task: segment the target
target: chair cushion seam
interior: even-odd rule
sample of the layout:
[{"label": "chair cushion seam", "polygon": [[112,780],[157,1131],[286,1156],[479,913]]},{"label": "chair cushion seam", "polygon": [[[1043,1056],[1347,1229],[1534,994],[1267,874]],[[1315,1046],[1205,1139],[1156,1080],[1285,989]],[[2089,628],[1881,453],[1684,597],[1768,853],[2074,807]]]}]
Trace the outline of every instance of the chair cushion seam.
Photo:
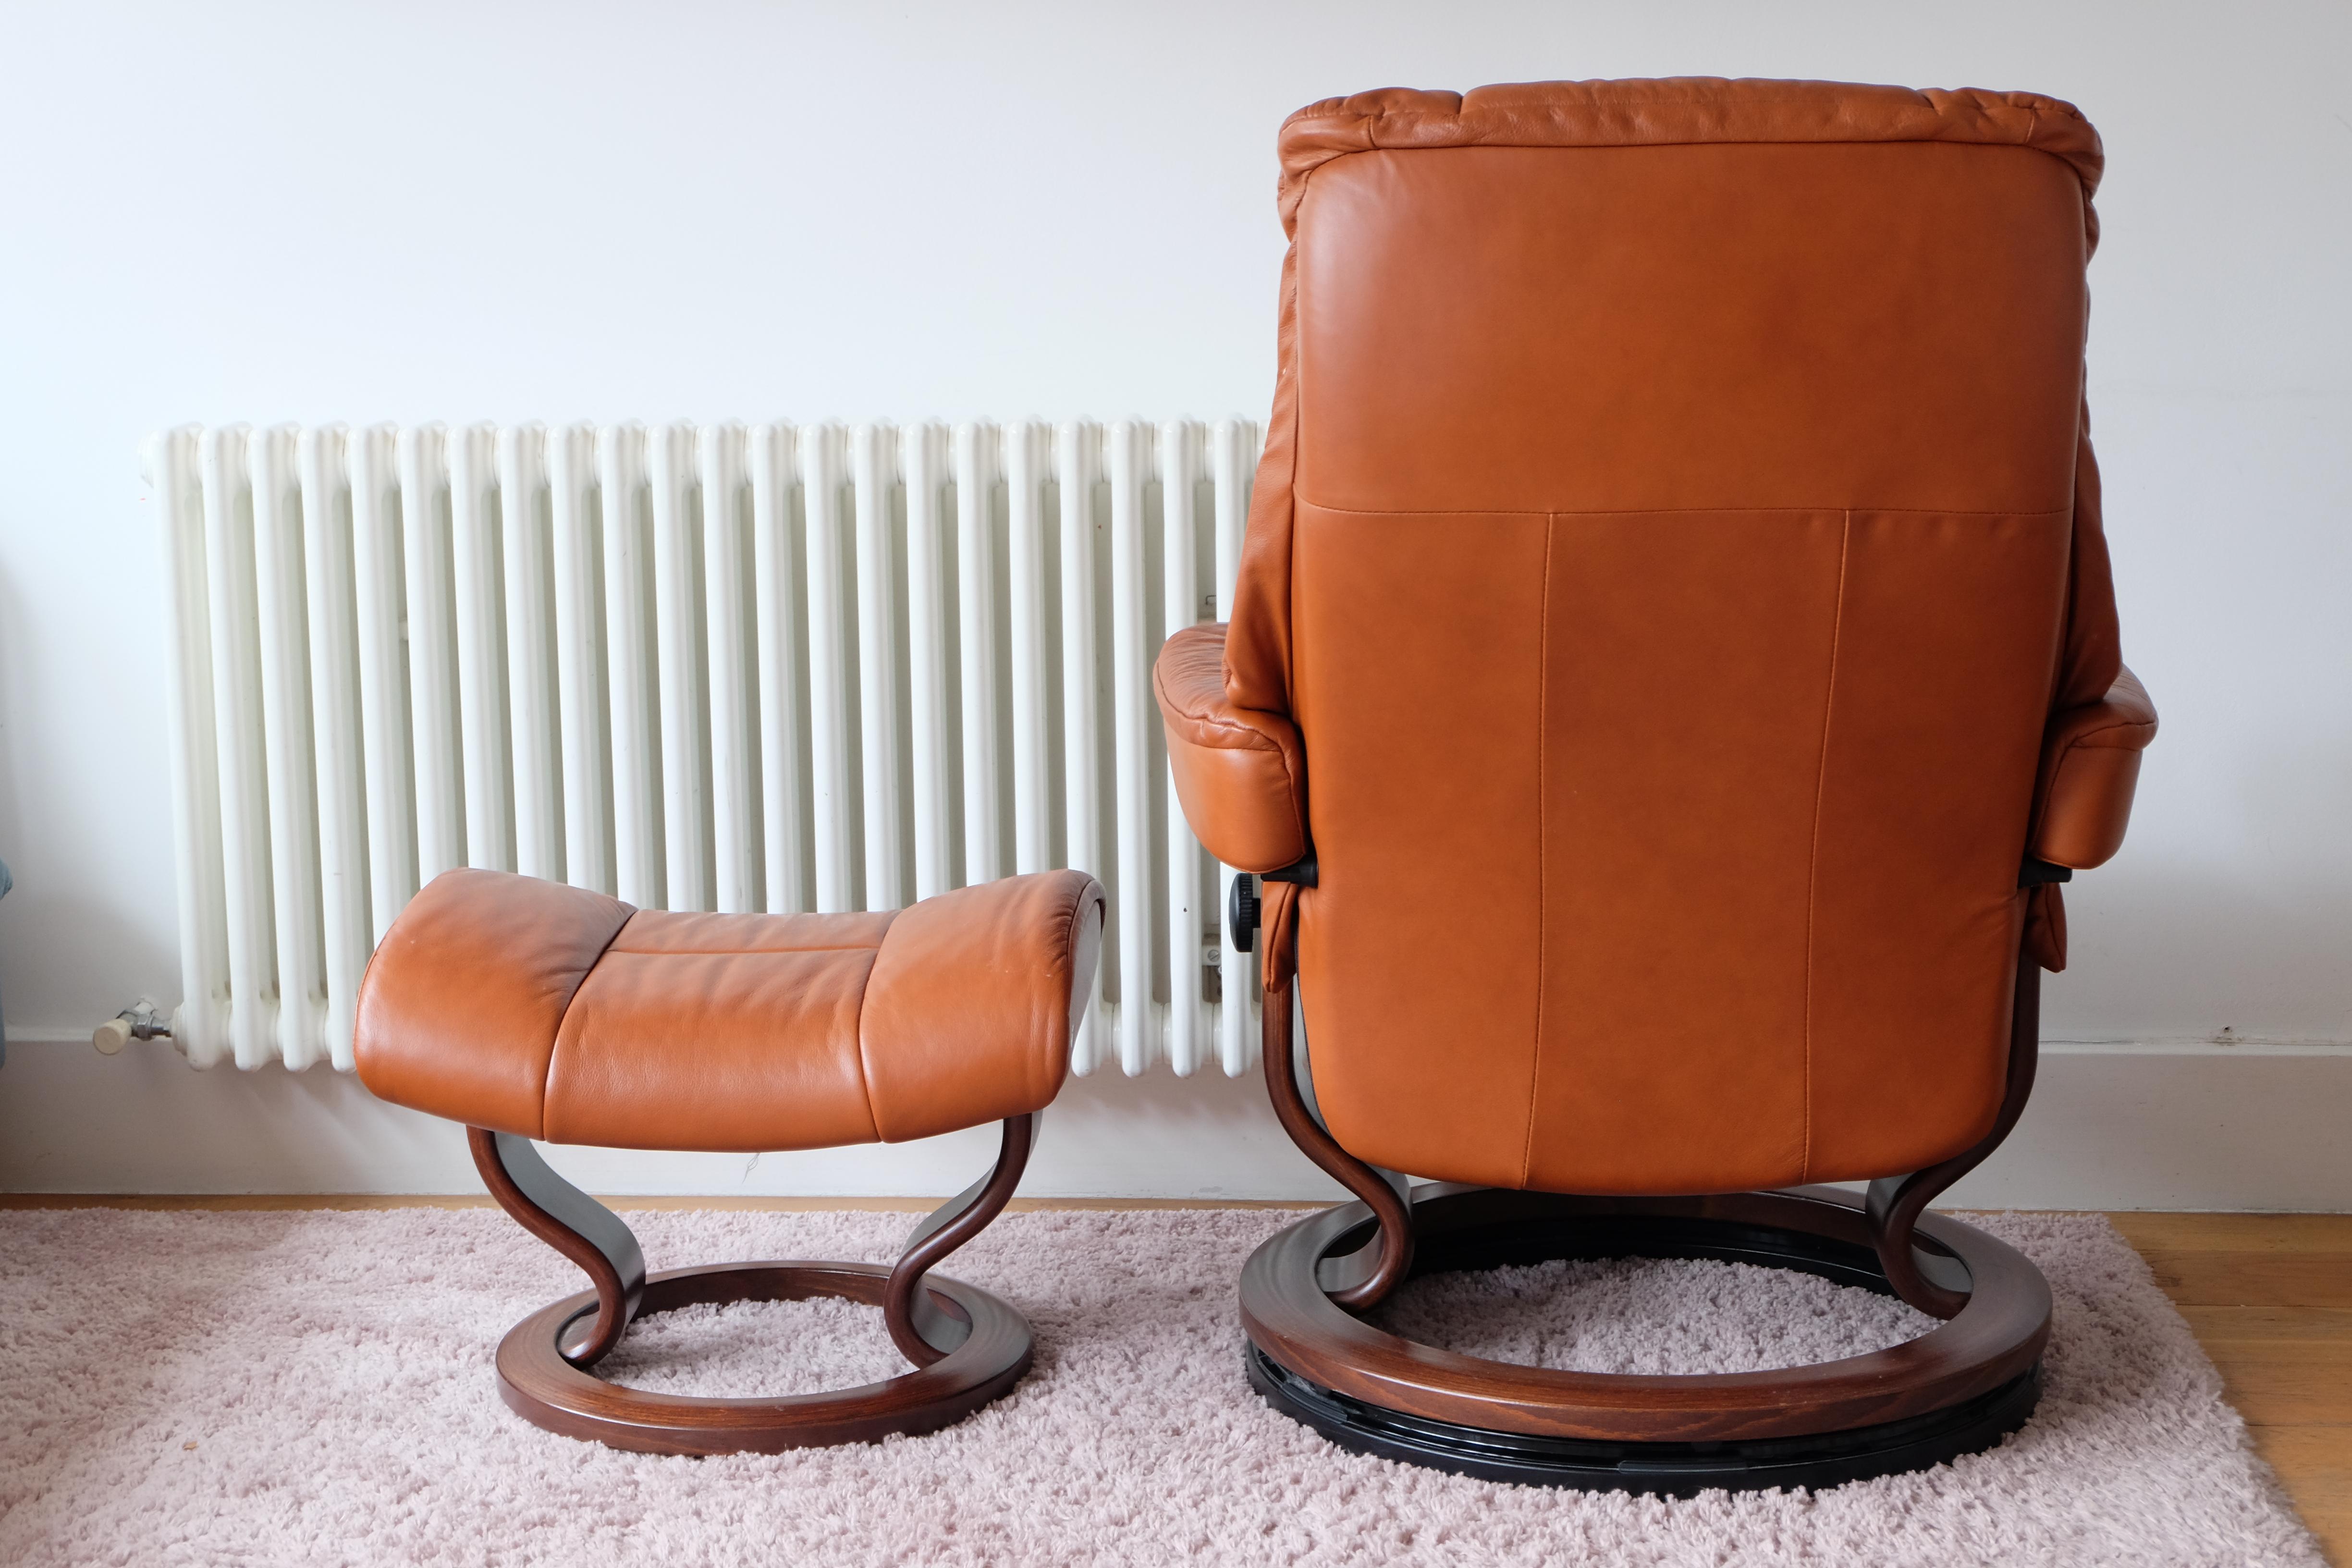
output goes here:
[{"label": "chair cushion seam", "polygon": [[1177,717],[1186,724],[1209,731],[1204,735],[1184,737],[1189,743],[1204,749],[1244,750],[1276,752],[1281,750],[1278,744],[1262,731],[1244,724],[1179,710]]},{"label": "chair cushion seam", "polygon": [[1325,503],[1294,492],[1293,500],[1318,510],[1366,517],[1444,517],[1465,516],[1566,518],[1703,515],[1741,515],[1758,513],[1906,515],[2004,520],[2033,520],[2073,516],[2074,505],[2037,509],[1913,507],[1874,505],[1796,504],[1688,506],[1612,508],[1464,507],[1441,509],[1345,507]]},{"label": "chair cushion seam", "polygon": [[878,942],[786,948],[662,949],[607,948],[607,955],[627,957],[667,957],[680,958],[704,956],[776,955],[867,951],[876,952],[880,947]]},{"label": "chair cushion seam", "polygon": [[[2127,744],[2135,736],[2122,734],[2126,731],[2146,731],[2140,738],[2143,746],[2147,740],[2152,740],[2157,726],[2153,721],[2128,720],[2115,721],[2081,731],[2067,740],[2063,749],[2070,752],[2081,747],[2093,747],[2096,749],[2139,749]],[[2102,743],[2102,737],[2123,735],[2124,744]]]},{"label": "chair cushion seam", "polygon": [[1832,612],[1832,643],[1826,683],[1817,775],[1816,801],[1809,854],[1805,935],[1805,970],[1802,1019],[1799,1182],[1810,1181],[1812,1136],[1811,1118],[1813,1086],[1813,1005],[1820,847],[1826,789],[1828,757],[1843,624],[1843,611],[1851,542],[1852,510],[1843,518],[1838,576]]},{"label": "chair cushion seam", "polygon": [[882,938],[871,951],[873,954],[860,981],[858,991],[855,1037],[861,1087],[864,1092],[869,1123],[874,1129],[877,1141],[886,1142],[876,1104],[866,1046],[865,1014],[874,977],[882,950],[902,910],[892,910],[890,925],[885,929]]},{"label": "chair cushion seam", "polygon": [[627,912],[600,947],[595,956],[579,972],[558,1014],[546,1060],[543,1066],[538,1100],[540,1137],[546,1138],[548,1099],[552,1078],[552,1070],[569,1016],[586,980],[604,961],[628,925],[641,910],[625,904]]},{"label": "chair cushion seam", "polygon": [[1544,1040],[1544,1002],[1547,990],[1545,895],[1548,872],[1548,803],[1546,791],[1549,731],[1549,615],[1552,590],[1551,562],[1557,518],[1547,513],[1541,594],[1539,604],[1537,734],[1538,764],[1537,774],[1538,893],[1536,915],[1536,997],[1526,1134],[1524,1138],[1519,1184],[1524,1189],[1532,1180],[1532,1155],[1539,1109],[1540,1075]]}]

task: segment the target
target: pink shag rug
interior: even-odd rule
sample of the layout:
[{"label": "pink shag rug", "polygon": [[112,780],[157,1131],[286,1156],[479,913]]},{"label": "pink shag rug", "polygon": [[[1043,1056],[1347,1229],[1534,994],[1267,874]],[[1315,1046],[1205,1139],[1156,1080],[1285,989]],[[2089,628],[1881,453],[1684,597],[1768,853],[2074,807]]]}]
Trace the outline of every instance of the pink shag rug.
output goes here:
[{"label": "pink shag rug", "polygon": [[[2322,1560],[2221,1397],[2219,1378],[2137,1257],[2100,1217],[1999,1215],[1981,1222],[2039,1262],[2058,1300],[2046,1396],[2032,1422],[1999,1449],[1927,1472],[1811,1493],[1709,1493],[1687,1501],[1512,1488],[1347,1455],[1265,1406],[1244,1382],[1232,1291],[1242,1258],[1296,1214],[1242,1210],[1045,1213],[1008,1216],[951,1262],[949,1272],[1003,1293],[1029,1314],[1042,1342],[1036,1368],[1011,1396],[948,1432],[848,1448],[702,1460],[628,1455],[542,1433],[509,1414],[495,1392],[492,1349],[516,1318],[581,1283],[567,1265],[495,1211],[167,1213],[79,1210],[0,1213],[0,1562],[15,1564],[1083,1564],[1236,1563],[1622,1564],[2316,1564]],[[1769,1269],[1706,1263],[1614,1263],[1512,1269],[1418,1282],[1389,1310],[1393,1327],[1462,1350],[1557,1365],[1664,1372],[1767,1367],[1872,1349],[1919,1332],[1927,1321],[1888,1300]],[[607,1369],[644,1386],[728,1394],[837,1387],[898,1370],[876,1310],[845,1303],[703,1308],[644,1322]],[[889,1258],[913,1217],[898,1214],[634,1213],[653,1266],[754,1258]]]}]

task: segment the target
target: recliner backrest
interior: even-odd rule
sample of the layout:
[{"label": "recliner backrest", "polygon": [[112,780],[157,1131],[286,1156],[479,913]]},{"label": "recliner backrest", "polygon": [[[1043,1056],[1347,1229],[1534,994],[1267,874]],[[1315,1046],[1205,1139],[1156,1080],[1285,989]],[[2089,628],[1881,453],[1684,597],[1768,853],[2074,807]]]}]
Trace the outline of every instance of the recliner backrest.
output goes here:
[{"label": "recliner backrest", "polygon": [[2115,679],[2115,624],[2081,400],[2097,137],[2071,108],[2042,99],[1791,83],[1644,82],[1370,94],[1303,110],[1284,130],[1286,267],[1281,381],[1227,652],[1234,700],[1296,717],[1319,882],[1301,901],[1298,965],[1317,1099],[1334,1137],[1362,1159],[1425,1176],[1591,1193],[1708,1191],[1885,1174],[1933,1163],[1981,1138],[2000,1102],[2023,904],[2016,889],[2046,716]]}]

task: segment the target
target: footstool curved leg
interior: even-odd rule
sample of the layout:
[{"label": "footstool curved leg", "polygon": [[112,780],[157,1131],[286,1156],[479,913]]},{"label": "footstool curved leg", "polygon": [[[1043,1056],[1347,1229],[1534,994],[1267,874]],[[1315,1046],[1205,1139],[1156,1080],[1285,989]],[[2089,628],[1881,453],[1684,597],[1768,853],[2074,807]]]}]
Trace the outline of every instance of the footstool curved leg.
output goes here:
[{"label": "footstool curved leg", "polygon": [[555,1173],[528,1138],[469,1126],[467,1138],[478,1171],[499,1205],[527,1229],[579,1266],[590,1278],[597,1298],[597,1311],[569,1325],[558,1348],[564,1360],[576,1367],[593,1366],[616,1345],[641,1305],[646,1276],[646,1258],[636,1238],[621,1217]]},{"label": "footstool curved leg", "polygon": [[973,1237],[1003,1211],[1017,1186],[1032,1150],[1038,1112],[1005,1120],[999,1159],[991,1172],[929,1215],[908,1237],[901,1258],[890,1274],[884,1296],[886,1323],[895,1344],[917,1367],[929,1366],[948,1355],[969,1338],[971,1324],[940,1309],[925,1287],[927,1271]]},{"label": "footstool curved leg", "polygon": [[[497,1352],[501,1395],[514,1411],[548,1430],[639,1451],[701,1455],[822,1446],[933,1430],[961,1419],[1008,1391],[1032,1364],[1033,1341],[1027,1322],[1012,1305],[985,1291],[929,1271],[1001,1214],[1018,1184],[1034,1142],[1034,1113],[1005,1120],[998,1160],[989,1174],[932,1213],[917,1227],[897,1265],[772,1260],[647,1272],[638,1242],[619,1216],[553,1172],[528,1138],[471,1127],[468,1141],[490,1193],[519,1223],[583,1268],[594,1289],[545,1306],[512,1329]],[[709,1397],[651,1393],[600,1379],[585,1371],[612,1350],[634,1319],[688,1306],[830,1297],[881,1306],[894,1342],[915,1369],[885,1382],[830,1393],[768,1397]]]}]

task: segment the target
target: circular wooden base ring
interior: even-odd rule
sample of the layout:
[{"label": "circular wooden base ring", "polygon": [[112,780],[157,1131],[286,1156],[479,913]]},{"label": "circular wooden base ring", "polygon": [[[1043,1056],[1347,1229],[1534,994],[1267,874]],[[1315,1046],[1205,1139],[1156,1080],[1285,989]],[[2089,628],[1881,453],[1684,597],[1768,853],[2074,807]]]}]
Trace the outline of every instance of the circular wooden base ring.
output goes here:
[{"label": "circular wooden base ring", "polygon": [[[711,1397],[656,1394],[602,1380],[563,1360],[557,1347],[567,1326],[597,1308],[593,1290],[558,1300],[518,1323],[502,1341],[496,1357],[502,1397],[510,1409],[544,1429],[633,1451],[690,1455],[762,1452],[876,1440],[893,1434],[919,1434],[954,1424],[1010,1390],[1031,1366],[1034,1343],[1027,1322],[1013,1306],[987,1291],[932,1274],[926,1286],[940,1310],[971,1326],[966,1340],[940,1362],[888,1380],[840,1391],[775,1397]],[[666,1270],[648,1275],[637,1318],[695,1304],[838,1298],[880,1306],[888,1268],[842,1262],[770,1261]]]},{"label": "circular wooden base ring", "polygon": [[[1370,1240],[1370,1214],[1360,1204],[1323,1212],[1270,1238],[1245,1265],[1240,1297],[1251,1380],[1276,1406],[1352,1449],[1501,1480],[1686,1495],[1709,1488],[1815,1487],[1925,1467],[1991,1446],[2024,1422],[2037,1402],[2052,1301],[2045,1280],[2015,1249],[1947,1215],[1923,1217],[1918,1243],[1964,1267],[1972,1289],[1959,1314],[1917,1340],[1865,1355],[1772,1372],[1675,1376],[1594,1373],[1528,1367],[1458,1354],[1384,1333],[1330,1303],[1318,1268]],[[1830,1188],[1661,1199],[1569,1196],[1466,1187],[1434,1187],[1415,1194],[1416,1274],[1598,1257],[1701,1258],[1786,1267],[1891,1295],[1858,1200]]]}]

